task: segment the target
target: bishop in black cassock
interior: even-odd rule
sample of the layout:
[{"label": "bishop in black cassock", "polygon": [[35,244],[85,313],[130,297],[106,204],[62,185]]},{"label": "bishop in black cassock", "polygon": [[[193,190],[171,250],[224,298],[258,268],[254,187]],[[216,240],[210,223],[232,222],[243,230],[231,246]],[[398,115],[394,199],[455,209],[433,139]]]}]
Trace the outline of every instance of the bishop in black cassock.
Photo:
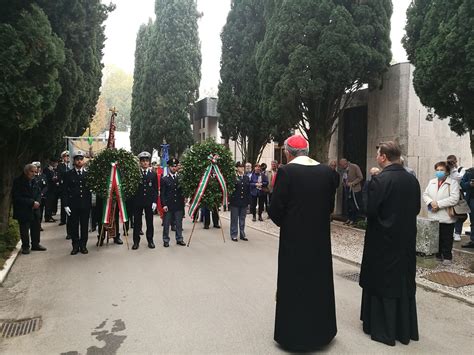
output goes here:
[{"label": "bishop in black cassock", "polygon": [[332,170],[327,165],[321,165],[307,156],[308,152],[307,140],[300,136],[292,136],[284,144],[289,163],[279,169],[274,188],[269,213],[274,223],[280,227],[276,314],[274,339],[287,351],[311,351],[326,345],[335,337],[337,331],[336,322],[330,232],[330,215],[333,209],[336,186]]}]

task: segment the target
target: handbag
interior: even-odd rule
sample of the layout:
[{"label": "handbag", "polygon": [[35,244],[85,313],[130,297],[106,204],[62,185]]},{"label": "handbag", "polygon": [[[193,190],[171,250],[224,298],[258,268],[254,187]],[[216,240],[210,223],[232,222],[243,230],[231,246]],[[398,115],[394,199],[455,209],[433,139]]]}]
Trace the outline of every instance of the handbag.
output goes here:
[{"label": "handbag", "polygon": [[[467,202],[463,197],[463,193],[461,191],[460,193],[460,197],[458,203],[455,205],[447,208],[448,215],[452,218],[465,219],[467,219],[467,214],[471,212],[470,208]],[[450,190],[448,185],[448,190],[450,195]]]}]

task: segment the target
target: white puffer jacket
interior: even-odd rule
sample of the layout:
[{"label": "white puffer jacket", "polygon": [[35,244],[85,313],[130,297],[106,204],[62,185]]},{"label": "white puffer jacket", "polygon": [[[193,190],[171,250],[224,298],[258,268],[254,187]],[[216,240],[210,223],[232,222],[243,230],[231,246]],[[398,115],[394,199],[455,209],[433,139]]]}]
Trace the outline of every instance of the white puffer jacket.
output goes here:
[{"label": "white puffer jacket", "polygon": [[447,208],[455,205],[459,202],[460,194],[460,188],[458,182],[450,177],[447,177],[438,190],[438,179],[435,178],[430,181],[423,195],[423,197],[426,207],[433,201],[437,202],[440,209],[436,212],[430,211],[428,208],[428,217],[437,220],[441,223],[451,224],[456,222],[458,220],[449,216]]}]

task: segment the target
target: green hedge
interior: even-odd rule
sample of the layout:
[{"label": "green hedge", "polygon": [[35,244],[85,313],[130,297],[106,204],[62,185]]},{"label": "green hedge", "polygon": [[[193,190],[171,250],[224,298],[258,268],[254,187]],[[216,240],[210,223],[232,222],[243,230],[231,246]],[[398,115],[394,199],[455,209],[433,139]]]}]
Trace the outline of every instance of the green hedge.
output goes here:
[{"label": "green hedge", "polygon": [[4,233],[0,235],[0,269],[3,269],[4,262],[7,260],[10,255],[12,250],[16,247],[17,244],[20,239],[19,228],[17,221],[10,218],[8,230]]}]

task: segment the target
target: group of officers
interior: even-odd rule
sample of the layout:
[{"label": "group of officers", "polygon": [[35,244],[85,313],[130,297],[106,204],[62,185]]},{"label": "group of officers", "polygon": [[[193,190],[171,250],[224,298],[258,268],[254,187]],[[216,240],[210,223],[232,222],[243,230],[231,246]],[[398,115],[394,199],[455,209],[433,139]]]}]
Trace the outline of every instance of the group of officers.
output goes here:
[{"label": "group of officers", "polygon": [[[62,160],[59,164],[51,162],[43,171],[39,162],[34,162],[25,166],[22,175],[15,180],[12,189],[13,211],[13,218],[19,222],[23,254],[29,254],[30,250],[39,251],[47,250],[40,243],[41,224],[43,213],[45,222],[57,222],[53,217],[59,199],[61,199],[61,219],[59,225],[66,225],[67,235],[66,239],[71,239],[72,243],[71,255],[88,253],[87,245],[89,230],[89,220],[92,215],[93,231],[98,224],[99,238],[103,235],[101,219],[104,200],[97,197],[93,207],[93,195],[86,182],[88,173],[85,167],[85,153],[79,149],[72,154],[72,168],[69,168],[69,151],[62,152]],[[159,198],[164,213],[163,224],[163,247],[169,247],[170,239],[169,232],[170,226],[176,233],[176,241],[178,246],[185,246],[182,231],[182,220],[184,216],[185,199],[180,184],[180,177],[178,173],[179,161],[175,158],[171,158],[168,162],[169,171],[167,176],[161,176],[159,181],[157,174],[150,165],[151,156],[150,152],[143,152],[138,155],[140,167],[141,178],[135,194],[127,200],[128,210],[132,220],[133,236],[133,251],[139,248],[142,231],[142,216],[145,216],[146,228],[145,234],[149,248],[155,248],[154,238],[153,215],[157,208]],[[119,232],[117,215],[116,219],[116,235],[113,241],[117,244],[123,244]],[[125,226],[128,231],[129,223]],[[157,187],[160,180],[160,188]]]}]

